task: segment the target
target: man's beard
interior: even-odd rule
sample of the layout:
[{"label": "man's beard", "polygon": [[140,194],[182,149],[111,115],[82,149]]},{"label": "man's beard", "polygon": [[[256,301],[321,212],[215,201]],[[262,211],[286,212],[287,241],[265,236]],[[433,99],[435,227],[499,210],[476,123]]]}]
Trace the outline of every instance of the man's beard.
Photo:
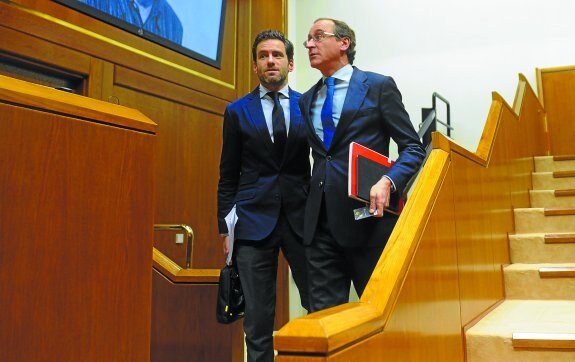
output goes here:
[{"label": "man's beard", "polygon": [[284,83],[286,78],[286,77],[280,74],[279,76],[273,77],[267,77],[265,76],[261,79],[262,83],[270,85],[280,85]]}]

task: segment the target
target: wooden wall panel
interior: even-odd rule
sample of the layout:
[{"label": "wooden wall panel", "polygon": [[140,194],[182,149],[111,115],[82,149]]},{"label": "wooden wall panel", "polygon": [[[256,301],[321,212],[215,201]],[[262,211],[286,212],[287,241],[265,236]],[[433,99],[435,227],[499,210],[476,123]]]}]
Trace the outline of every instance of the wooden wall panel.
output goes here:
[{"label": "wooden wall panel", "polygon": [[[221,130],[222,120],[220,115],[210,113],[182,104],[173,102],[130,89],[117,86],[112,89],[114,94],[123,105],[138,106],[141,111],[152,119],[158,119],[157,195],[156,224],[188,224],[193,228],[195,237],[192,264],[192,268],[220,268],[223,264],[223,256],[216,222],[215,224],[217,183],[219,175],[219,154],[221,146]],[[174,243],[174,235],[156,233],[156,247],[180,265],[185,266],[185,245]]]},{"label": "wooden wall panel", "polygon": [[[457,239],[454,216],[458,209],[453,201],[453,190],[446,188],[439,194],[428,223],[429,227],[425,230],[398,301],[398,306],[391,317],[382,334],[377,348],[385,350],[385,361],[422,361],[431,356],[438,361],[463,361],[462,329],[460,317]],[[447,182],[451,182],[451,169],[446,176]]]},{"label": "wooden wall panel", "polygon": [[47,359],[62,361],[145,361],[149,359],[151,295],[151,258],[153,213],[144,206],[154,205],[154,146],[154,138],[151,134],[82,119],[0,103],[0,134],[7,135],[0,144],[0,262],[0,308],[3,312],[0,334],[0,361],[43,361]]},{"label": "wooden wall panel", "polygon": [[[152,316],[152,333],[151,362],[186,362],[190,361],[201,362],[221,361],[240,362],[244,361],[243,345],[243,324],[241,320],[229,325],[217,324],[215,317],[215,309],[218,283],[173,283],[154,268],[153,275],[153,286],[154,300]],[[212,310],[205,307],[213,306]]]},{"label": "wooden wall panel", "polygon": [[495,295],[492,287],[493,279],[493,270],[491,264],[486,264],[486,260],[493,260],[492,250],[490,246],[490,233],[484,233],[486,219],[485,215],[489,212],[484,195],[484,176],[482,172],[483,166],[464,160],[459,154],[452,154],[453,174],[453,185],[465,185],[467,187],[455,188],[454,205],[466,205],[456,209],[455,218],[457,229],[460,280],[461,308],[462,320],[468,321],[477,315],[477,310],[485,310],[501,297],[502,289]]},{"label": "wooden wall panel", "polygon": [[575,154],[575,125],[573,121],[575,114],[575,66],[567,66],[563,67],[538,69],[539,93],[546,110],[548,121],[548,127],[550,146],[550,153],[555,156],[564,155],[571,155]]}]

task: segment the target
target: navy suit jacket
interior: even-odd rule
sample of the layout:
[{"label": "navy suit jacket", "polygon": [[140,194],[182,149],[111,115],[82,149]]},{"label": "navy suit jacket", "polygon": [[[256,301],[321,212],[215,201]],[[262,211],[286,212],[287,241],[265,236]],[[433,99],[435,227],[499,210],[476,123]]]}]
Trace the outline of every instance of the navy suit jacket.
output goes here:
[{"label": "navy suit jacket", "polygon": [[369,72],[362,71],[354,67],[341,115],[330,148],[326,149],[322,141],[315,132],[310,114],[311,107],[314,96],[322,85],[321,80],[300,98],[300,107],[307,126],[308,136],[314,162],[309,195],[306,206],[304,244],[310,244],[315,233],[324,193],[329,227],[335,239],[341,246],[348,247],[374,246],[385,244],[398,218],[390,213],[385,213],[383,218],[372,217],[356,221],[352,211],[366,204],[348,197],[348,174],[349,144],[354,141],[385,155],[389,155],[390,138],[398,145],[398,157],[387,174],[393,181],[396,187],[396,193],[401,194],[407,183],[420,167],[425,156],[425,151],[404,107],[399,90],[391,77]]},{"label": "navy suit jacket", "polygon": [[224,219],[235,203],[238,217],[234,236],[239,239],[260,241],[272,232],[276,224],[282,205],[290,225],[296,234],[303,238],[303,222],[305,202],[309,191],[310,168],[309,148],[306,131],[298,104],[300,93],[289,89],[290,109],[290,125],[282,162],[279,165],[273,156],[273,143],[267,127],[263,111],[258,87],[250,93],[227,106],[224,115],[222,152],[220,166],[220,177],[218,189],[218,222],[220,234],[228,232]]}]

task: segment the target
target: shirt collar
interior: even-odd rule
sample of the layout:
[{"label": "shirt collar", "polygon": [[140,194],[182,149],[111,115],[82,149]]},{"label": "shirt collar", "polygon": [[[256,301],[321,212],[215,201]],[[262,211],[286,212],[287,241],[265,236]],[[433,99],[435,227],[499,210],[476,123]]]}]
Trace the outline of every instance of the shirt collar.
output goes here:
[{"label": "shirt collar", "polygon": [[[339,80],[349,82],[351,78],[353,71],[353,67],[349,63],[344,66],[331,75],[331,77],[335,78]],[[325,81],[325,75],[322,79]]]},{"label": "shirt collar", "polygon": [[[265,95],[271,91],[266,88],[266,87],[261,84],[260,83],[259,88],[260,98],[264,98]],[[290,86],[286,85],[281,89],[280,88],[279,93],[281,93],[285,98],[289,98],[289,87]]]}]

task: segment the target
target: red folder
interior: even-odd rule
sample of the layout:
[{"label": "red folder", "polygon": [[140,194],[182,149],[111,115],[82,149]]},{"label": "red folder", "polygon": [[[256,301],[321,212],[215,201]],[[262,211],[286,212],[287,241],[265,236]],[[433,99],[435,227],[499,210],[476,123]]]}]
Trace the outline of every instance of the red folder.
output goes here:
[{"label": "red folder", "polygon": [[[372,186],[380,180],[383,175],[385,175],[394,162],[388,157],[355,142],[351,142],[349,149],[348,189],[348,196],[355,199],[368,203],[370,202],[370,191]],[[403,207],[404,202],[403,198],[399,198],[393,193],[390,197],[390,206],[385,210],[395,214],[400,214]]]}]

